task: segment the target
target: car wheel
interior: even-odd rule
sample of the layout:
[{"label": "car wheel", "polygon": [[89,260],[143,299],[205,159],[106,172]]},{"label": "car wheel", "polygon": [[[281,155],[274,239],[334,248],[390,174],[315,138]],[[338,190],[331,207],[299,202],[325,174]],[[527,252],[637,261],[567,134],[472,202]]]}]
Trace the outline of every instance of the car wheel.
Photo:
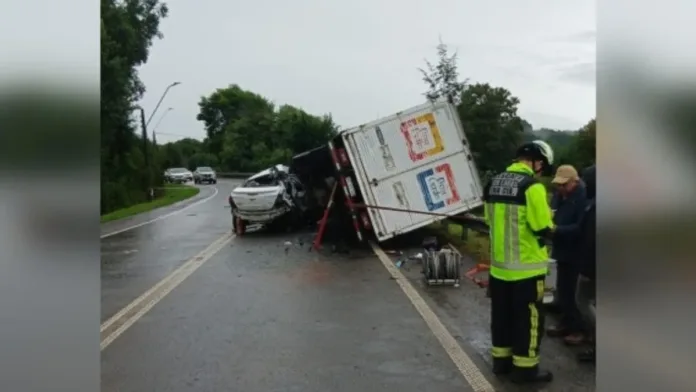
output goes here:
[{"label": "car wheel", "polygon": [[212,184],[217,184],[217,180],[212,180]]},{"label": "car wheel", "polygon": [[246,230],[247,222],[240,218],[233,215],[232,216],[232,221],[233,229],[234,233],[238,236],[242,236],[245,234]]}]

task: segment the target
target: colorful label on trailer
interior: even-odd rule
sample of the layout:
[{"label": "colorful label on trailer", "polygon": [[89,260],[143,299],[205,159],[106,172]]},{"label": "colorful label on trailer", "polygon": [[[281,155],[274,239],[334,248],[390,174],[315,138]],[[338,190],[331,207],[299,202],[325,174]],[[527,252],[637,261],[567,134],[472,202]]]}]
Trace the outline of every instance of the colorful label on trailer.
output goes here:
[{"label": "colorful label on trailer", "polygon": [[406,141],[409,152],[410,159],[415,162],[437,154],[445,150],[442,143],[442,139],[433,114],[429,113],[401,123],[400,129],[402,134]]},{"label": "colorful label on trailer", "polygon": [[426,170],[417,174],[417,178],[425,201],[426,206],[429,211],[437,210],[456,203],[460,201],[460,196],[456,188],[451,168],[449,163],[445,163]]}]

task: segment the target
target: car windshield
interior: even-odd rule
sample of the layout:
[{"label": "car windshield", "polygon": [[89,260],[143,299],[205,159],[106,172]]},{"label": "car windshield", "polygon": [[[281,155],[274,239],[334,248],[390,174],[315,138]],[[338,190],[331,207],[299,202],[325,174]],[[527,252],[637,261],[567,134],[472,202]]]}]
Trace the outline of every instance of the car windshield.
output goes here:
[{"label": "car windshield", "polygon": [[183,168],[174,168],[170,170],[173,173],[183,173],[187,171],[187,169]]},{"label": "car windshield", "polygon": [[277,176],[270,174],[261,176],[251,179],[247,180],[243,185],[243,187],[259,187],[278,186],[280,183],[279,179]]},{"label": "car windshield", "polygon": [[200,167],[196,170],[200,172],[211,172],[213,171],[212,168],[208,167]]}]

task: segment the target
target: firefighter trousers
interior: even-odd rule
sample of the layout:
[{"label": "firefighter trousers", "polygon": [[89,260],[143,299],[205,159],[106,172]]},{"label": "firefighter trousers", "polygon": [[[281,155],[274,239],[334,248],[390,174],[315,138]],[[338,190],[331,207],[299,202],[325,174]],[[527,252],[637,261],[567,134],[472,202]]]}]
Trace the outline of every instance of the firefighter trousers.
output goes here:
[{"label": "firefighter trousers", "polygon": [[528,369],[537,367],[539,360],[539,349],[544,329],[543,301],[545,280],[545,275],[539,276],[517,281],[504,281],[491,276],[489,282],[491,301],[491,317],[492,355],[494,359],[501,360],[511,359],[515,367]]}]

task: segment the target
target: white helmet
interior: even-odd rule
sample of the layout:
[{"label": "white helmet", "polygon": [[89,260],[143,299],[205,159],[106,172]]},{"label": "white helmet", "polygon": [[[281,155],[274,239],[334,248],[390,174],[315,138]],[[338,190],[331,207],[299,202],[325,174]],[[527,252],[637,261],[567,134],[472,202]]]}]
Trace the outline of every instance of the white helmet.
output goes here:
[{"label": "white helmet", "polygon": [[552,170],[552,166],[554,162],[554,153],[552,148],[549,144],[542,140],[535,140],[535,141],[524,143],[518,149],[516,153],[516,157],[526,157],[535,160],[541,160],[544,164],[545,171]]},{"label": "white helmet", "polygon": [[533,143],[540,147],[541,153],[543,157],[545,157],[549,165],[553,165],[554,163],[554,152],[552,148],[549,144],[542,140],[537,140],[533,141]]}]

